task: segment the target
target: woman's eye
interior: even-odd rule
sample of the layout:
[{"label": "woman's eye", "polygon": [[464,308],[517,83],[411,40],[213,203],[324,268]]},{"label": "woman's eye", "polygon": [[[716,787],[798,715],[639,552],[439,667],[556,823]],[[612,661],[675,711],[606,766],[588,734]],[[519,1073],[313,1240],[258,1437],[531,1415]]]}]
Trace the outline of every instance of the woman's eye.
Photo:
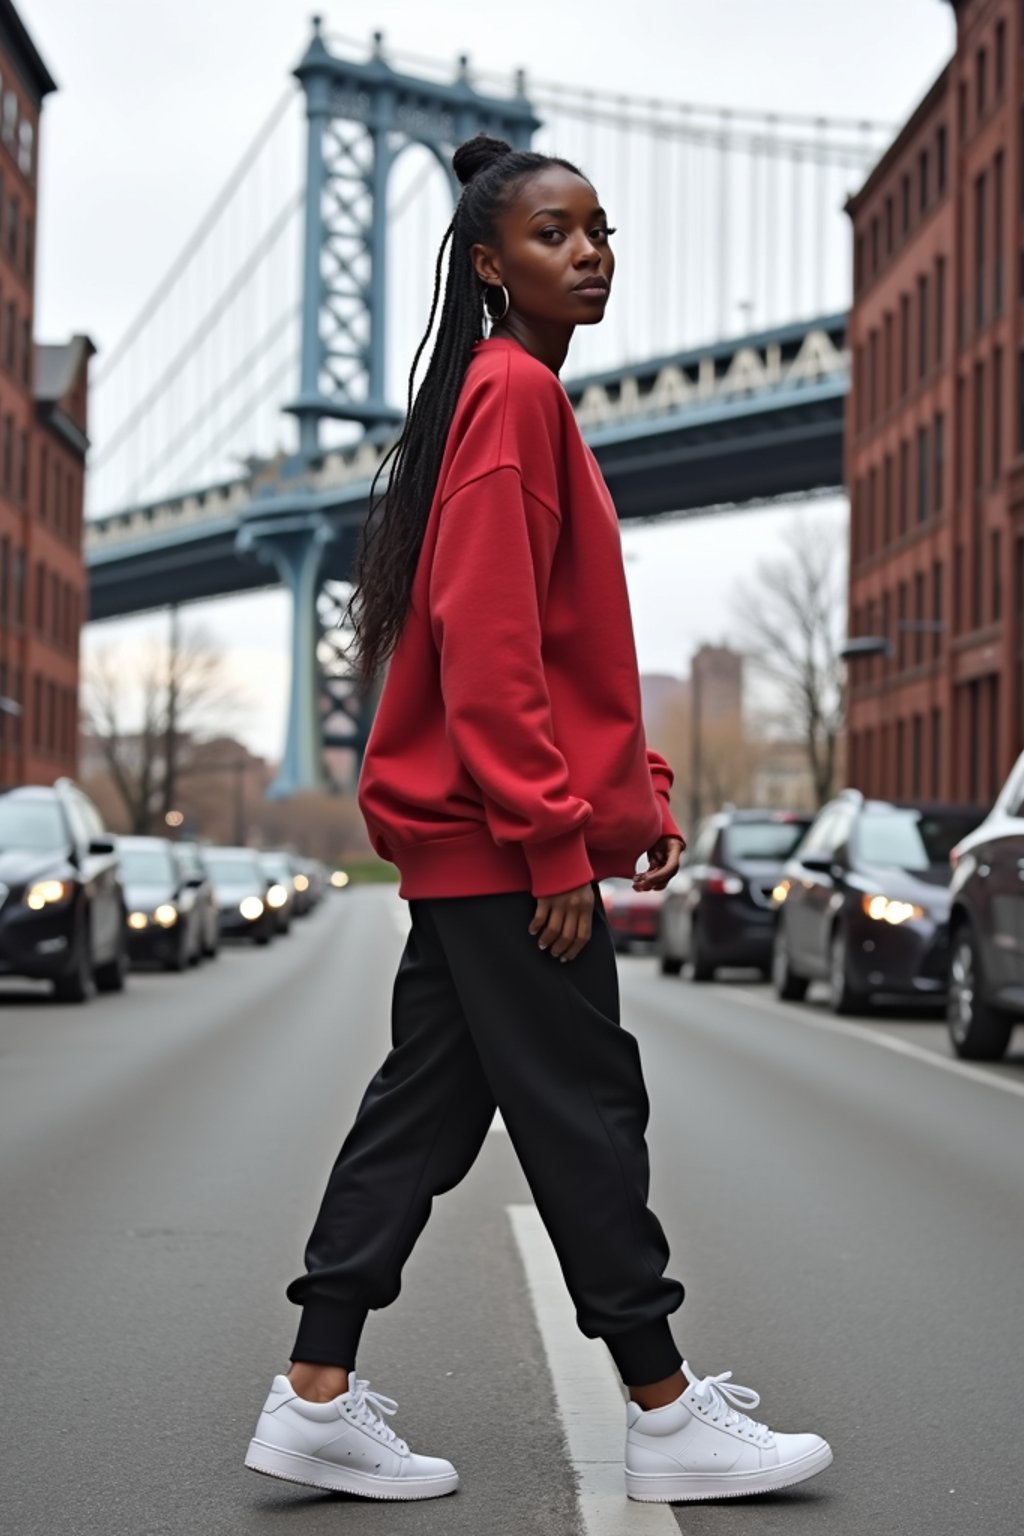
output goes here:
[{"label": "woman's eye", "polygon": [[[556,243],[564,238],[564,231],[556,227],[550,227],[544,229],[539,232],[542,239],[544,239],[549,243]],[[557,240],[552,240],[548,237],[557,237]]]},{"label": "woman's eye", "polygon": [[606,227],[602,226],[591,231],[592,238],[602,238],[606,240],[618,232],[615,227]]}]

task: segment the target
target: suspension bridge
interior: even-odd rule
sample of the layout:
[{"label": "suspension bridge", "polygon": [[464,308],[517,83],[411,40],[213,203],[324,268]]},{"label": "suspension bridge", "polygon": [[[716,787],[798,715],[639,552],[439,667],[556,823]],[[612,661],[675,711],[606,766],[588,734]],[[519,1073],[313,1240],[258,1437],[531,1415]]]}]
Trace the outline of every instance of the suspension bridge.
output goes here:
[{"label": "suspension bridge", "polygon": [[307,51],[294,72],[301,84],[280,99],[215,203],[94,379],[87,542],[93,620],[284,582],[292,600],[292,673],[282,761],[273,792],[283,796],[324,782],[324,747],[362,748],[369,714],[345,663],[344,595],[372,474],[401,421],[407,368],[429,313],[434,257],[457,193],[448,161],[454,145],[479,130],[565,156],[591,175],[617,226],[618,278],[609,318],[573,343],[580,372],[566,386],[624,519],[683,515],[836,487],[842,483],[842,418],[848,382],[844,320],[851,273],[842,205],[884,148],[890,130],[876,123],[699,106],[502,77],[387,51],[379,33],[368,50],[315,24]]}]

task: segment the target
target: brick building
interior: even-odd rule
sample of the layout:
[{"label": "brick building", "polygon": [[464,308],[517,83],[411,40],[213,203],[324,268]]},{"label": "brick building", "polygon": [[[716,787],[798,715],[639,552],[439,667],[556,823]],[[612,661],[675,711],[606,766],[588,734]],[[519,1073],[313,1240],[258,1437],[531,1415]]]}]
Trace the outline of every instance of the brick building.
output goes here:
[{"label": "brick building", "polygon": [[848,727],[849,779],[869,793],[988,802],[1024,743],[1024,183],[1024,3],[1020,0],[954,0],[958,40],[955,55],[848,207],[854,228],[854,294],[849,335],[854,371],[846,424],[847,478],[851,500],[849,635],[885,637],[890,654],[851,659]]},{"label": "brick building", "polygon": [[79,630],[86,617],[87,588],[82,549],[87,379],[91,342],[80,336],[63,346],[34,346],[34,292],[40,121],[43,99],[56,87],[10,0],[0,0],[0,783],[45,782],[76,771]]}]

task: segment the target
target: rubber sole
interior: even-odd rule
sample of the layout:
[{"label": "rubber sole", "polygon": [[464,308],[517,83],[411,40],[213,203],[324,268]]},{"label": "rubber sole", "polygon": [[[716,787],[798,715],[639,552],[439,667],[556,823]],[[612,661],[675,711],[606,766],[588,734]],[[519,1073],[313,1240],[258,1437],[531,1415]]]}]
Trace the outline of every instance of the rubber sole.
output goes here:
[{"label": "rubber sole", "polygon": [[767,1493],[790,1487],[809,1479],[827,1468],[833,1461],[832,1449],[827,1444],[796,1461],[782,1465],[739,1474],[720,1475],[699,1473],[681,1473],[673,1475],[625,1473],[627,1496],[635,1501],[672,1503],[697,1501]]},{"label": "rubber sole", "polygon": [[407,1479],[381,1478],[298,1452],[286,1451],[253,1438],[245,1459],[245,1466],[253,1471],[287,1481],[328,1491],[347,1493],[377,1500],[410,1501],[439,1497],[455,1492],[460,1482],[456,1473],[430,1478],[411,1478]]}]

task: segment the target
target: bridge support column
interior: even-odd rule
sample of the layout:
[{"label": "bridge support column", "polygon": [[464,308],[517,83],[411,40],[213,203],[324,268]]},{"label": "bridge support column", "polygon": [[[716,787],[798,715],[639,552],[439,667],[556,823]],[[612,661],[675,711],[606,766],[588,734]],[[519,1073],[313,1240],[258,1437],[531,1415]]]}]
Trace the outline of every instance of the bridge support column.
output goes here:
[{"label": "bridge support column", "polygon": [[326,782],[323,760],[319,697],[316,608],[325,546],[336,535],[329,522],[319,513],[296,513],[245,522],[237,535],[237,545],[273,565],[291,596],[291,651],[292,663],[285,742],[277,776],[267,792],[270,798],[287,798],[300,791],[323,788]]}]

